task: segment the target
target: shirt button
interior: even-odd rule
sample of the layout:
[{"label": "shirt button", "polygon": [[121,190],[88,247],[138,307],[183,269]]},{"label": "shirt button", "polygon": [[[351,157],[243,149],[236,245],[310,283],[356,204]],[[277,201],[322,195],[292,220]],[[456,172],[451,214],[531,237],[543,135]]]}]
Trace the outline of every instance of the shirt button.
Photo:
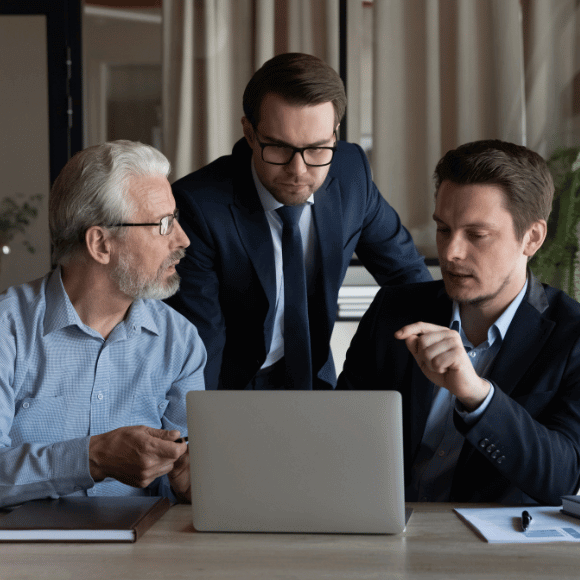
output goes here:
[{"label": "shirt button", "polygon": [[24,402],[22,405],[22,407],[26,409],[29,408],[29,404],[28,402]]},{"label": "shirt button", "polygon": [[103,394],[101,393],[100,392],[97,396],[98,399],[101,400],[104,398]]},{"label": "shirt button", "polygon": [[470,353],[469,351],[469,355],[472,359],[473,358],[475,357],[477,353],[475,351],[471,351]]},{"label": "shirt button", "polygon": [[158,406],[159,409],[163,409],[164,405],[164,403],[159,403]]}]

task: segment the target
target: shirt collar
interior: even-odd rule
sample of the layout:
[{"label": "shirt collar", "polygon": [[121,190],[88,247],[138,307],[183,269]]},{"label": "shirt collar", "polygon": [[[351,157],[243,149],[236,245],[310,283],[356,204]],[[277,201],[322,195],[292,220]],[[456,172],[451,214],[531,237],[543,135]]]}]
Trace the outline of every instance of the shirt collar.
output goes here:
[{"label": "shirt collar", "polygon": [[[275,199],[272,195],[260,181],[255,169],[253,158],[251,159],[251,167],[252,175],[256,189],[265,212],[274,211],[283,205]],[[314,192],[305,202],[309,204],[314,204]]]},{"label": "shirt collar", "polygon": [[[59,265],[49,276],[46,289],[46,309],[44,321],[44,335],[71,326],[76,326],[83,331],[91,335],[102,337],[93,329],[83,323],[71,302],[63,285],[61,268]],[[159,331],[145,300],[139,299],[133,302],[124,321],[117,325],[113,332],[118,328],[125,338],[139,332],[144,328],[159,336]]]},{"label": "shirt collar", "polygon": [[[525,295],[528,285],[528,280],[527,278],[525,284],[518,294],[506,309],[488,330],[487,338],[488,346],[491,346],[498,337],[503,341],[515,314]],[[465,346],[473,347],[465,335],[461,323],[460,310],[458,302],[453,301],[452,317],[450,327],[459,332]]]},{"label": "shirt collar", "polygon": [[148,304],[149,300],[137,299],[132,303],[125,321],[125,323],[128,333],[131,334],[131,331],[136,332],[140,331],[141,328],[148,330],[156,335],[160,334],[158,327],[155,322]]},{"label": "shirt collar", "polygon": [[63,285],[62,280],[61,268],[59,265],[49,276],[46,289],[46,310],[44,320],[44,334],[45,336],[54,331],[71,326],[77,326],[84,331],[86,327],[79,317],[70,300]]}]

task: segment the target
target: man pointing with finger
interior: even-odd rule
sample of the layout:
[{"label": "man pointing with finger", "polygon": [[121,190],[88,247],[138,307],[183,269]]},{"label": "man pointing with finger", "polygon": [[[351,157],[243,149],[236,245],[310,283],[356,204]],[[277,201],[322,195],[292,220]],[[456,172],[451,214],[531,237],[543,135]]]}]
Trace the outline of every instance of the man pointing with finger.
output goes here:
[{"label": "man pointing with finger", "polygon": [[541,157],[527,148],[499,141],[482,141],[464,145],[446,154],[435,170],[436,193],[434,219],[437,225],[437,245],[443,280],[381,290],[361,323],[350,347],[338,389],[397,389],[403,394],[406,501],[452,501],[560,504],[560,495],[573,494],[578,490],[580,474],[580,305],[558,290],[539,283],[526,264],[544,242],[554,189],[547,165]]},{"label": "man pointing with finger", "polygon": [[186,502],[190,499],[187,445],[176,440],[186,432],[185,395],[188,390],[205,388],[202,376],[207,354],[194,326],[160,300],[176,293],[180,280],[174,269],[190,242],[178,223],[175,203],[167,177],[169,164],[166,158],[152,147],[127,141],[117,141],[85,149],[69,161],[53,185],[49,200],[49,218],[54,260],[59,266],[40,280],[8,289],[0,298],[0,507],[35,499],[77,495],[163,495]]}]

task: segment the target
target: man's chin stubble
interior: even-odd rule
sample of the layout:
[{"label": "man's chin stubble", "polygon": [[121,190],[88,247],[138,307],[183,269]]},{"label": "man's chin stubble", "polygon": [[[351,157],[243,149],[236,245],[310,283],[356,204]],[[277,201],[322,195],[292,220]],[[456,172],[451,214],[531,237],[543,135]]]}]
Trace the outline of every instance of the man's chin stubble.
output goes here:
[{"label": "man's chin stubble", "polygon": [[162,274],[166,267],[161,269],[156,280],[146,281],[140,279],[139,273],[132,272],[128,264],[126,263],[120,265],[112,275],[118,286],[121,291],[133,300],[142,299],[152,299],[163,300],[172,296],[178,291],[180,283],[180,278],[177,272],[173,274],[165,281],[162,280]]}]

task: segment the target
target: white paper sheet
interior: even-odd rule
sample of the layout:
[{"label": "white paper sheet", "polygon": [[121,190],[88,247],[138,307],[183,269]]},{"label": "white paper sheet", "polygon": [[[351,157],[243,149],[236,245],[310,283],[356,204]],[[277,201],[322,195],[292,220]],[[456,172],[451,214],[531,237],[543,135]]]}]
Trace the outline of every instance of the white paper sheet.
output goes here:
[{"label": "white paper sheet", "polygon": [[[470,508],[458,508],[453,510],[458,514],[490,543],[528,543],[565,542],[580,542],[580,519],[562,514],[561,507],[542,507]],[[526,532],[521,532],[521,514],[525,508],[532,516],[531,524]]]}]

